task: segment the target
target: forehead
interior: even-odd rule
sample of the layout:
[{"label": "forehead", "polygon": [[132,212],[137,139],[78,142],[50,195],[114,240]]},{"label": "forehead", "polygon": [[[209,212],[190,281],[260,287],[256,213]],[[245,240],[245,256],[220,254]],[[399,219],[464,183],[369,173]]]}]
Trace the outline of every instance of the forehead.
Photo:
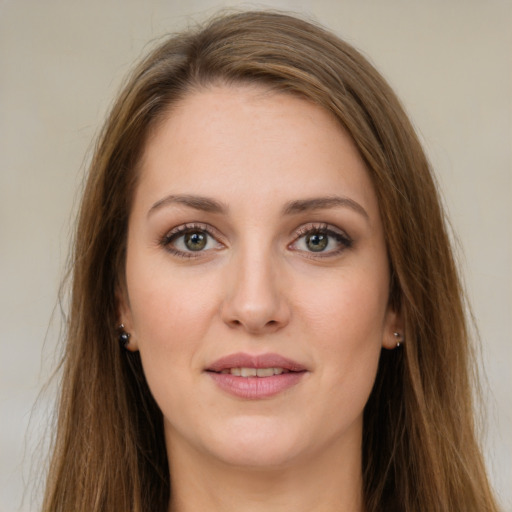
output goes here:
[{"label": "forehead", "polygon": [[152,200],[158,200],[158,195],[176,193],[193,193],[207,196],[213,194],[226,201],[237,198],[256,200],[261,197],[287,200],[310,196],[328,195],[336,191],[366,204],[371,209],[376,203],[373,187],[366,168],[351,138],[334,117],[321,107],[295,95],[272,92],[260,87],[244,86],[217,86],[191,93],[174,106],[148,139],[142,160],[138,194],[152,195]]}]

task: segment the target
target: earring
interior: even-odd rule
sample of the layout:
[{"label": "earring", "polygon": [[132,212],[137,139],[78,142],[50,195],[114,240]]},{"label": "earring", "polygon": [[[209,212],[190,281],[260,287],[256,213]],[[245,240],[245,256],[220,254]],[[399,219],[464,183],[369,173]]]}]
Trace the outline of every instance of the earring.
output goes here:
[{"label": "earring", "polygon": [[404,340],[403,336],[398,332],[394,332],[393,334],[395,338],[396,342],[396,348],[399,348],[401,344]]},{"label": "earring", "polygon": [[117,329],[119,333],[118,335],[118,339],[120,344],[122,348],[127,349],[127,347],[129,343],[130,338],[130,334],[125,331],[124,328],[124,324],[120,324]]}]

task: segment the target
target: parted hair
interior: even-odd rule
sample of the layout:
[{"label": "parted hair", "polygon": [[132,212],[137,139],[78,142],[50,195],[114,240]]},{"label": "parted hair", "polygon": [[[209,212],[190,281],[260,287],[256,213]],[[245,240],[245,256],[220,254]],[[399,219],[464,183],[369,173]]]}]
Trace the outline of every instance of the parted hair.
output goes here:
[{"label": "parted hair", "polygon": [[391,278],[389,302],[400,314],[405,327],[405,344],[397,351],[382,351],[376,381],[364,412],[363,433],[363,487],[366,512],[414,512],[498,511],[489,485],[476,435],[473,390],[476,384],[475,364],[466,315],[466,306],[435,181],[413,127],[391,88],[373,66],[350,45],[317,25],[283,13],[256,11],[222,14],[204,24],[167,38],[135,67],[114,104],[96,144],[79,213],[71,260],[71,298],[63,357],[59,405],[43,508],[44,512],[165,512],[172,492],[164,440],[162,415],[148,388],[138,354],[121,350],[117,338],[118,298],[123,291],[128,218],[138,178],[138,165],[148,137],[167,115],[172,115],[172,106],[192,92],[216,84],[258,84],[273,91],[297,95],[328,110],[350,134],[364,160],[378,198],[387,247]]}]

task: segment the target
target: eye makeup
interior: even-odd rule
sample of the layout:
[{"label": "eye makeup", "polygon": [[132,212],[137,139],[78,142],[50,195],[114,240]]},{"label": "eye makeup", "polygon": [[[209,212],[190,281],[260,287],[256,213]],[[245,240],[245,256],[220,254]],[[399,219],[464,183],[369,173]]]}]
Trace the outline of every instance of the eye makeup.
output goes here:
[{"label": "eye makeup", "polygon": [[353,240],[345,233],[337,228],[325,223],[312,223],[301,226],[297,231],[294,240],[288,247],[293,250],[301,252],[312,258],[325,258],[337,256],[353,245]]},{"label": "eye makeup", "polygon": [[176,227],[164,235],[160,241],[160,245],[167,251],[174,256],[185,258],[196,258],[201,256],[205,252],[213,250],[218,250],[224,247],[223,243],[219,241],[220,235],[217,230],[208,224],[202,223],[188,223]]},{"label": "eye makeup", "polygon": [[[193,222],[177,226],[169,231],[160,239],[159,244],[171,255],[182,258],[199,258],[212,251],[222,249],[225,245],[222,240],[222,236],[219,231],[209,224],[197,222]],[[342,230],[326,223],[307,223],[296,230],[293,234],[294,240],[286,247],[290,250],[301,253],[310,258],[324,258],[335,257],[353,245],[353,240]]]}]

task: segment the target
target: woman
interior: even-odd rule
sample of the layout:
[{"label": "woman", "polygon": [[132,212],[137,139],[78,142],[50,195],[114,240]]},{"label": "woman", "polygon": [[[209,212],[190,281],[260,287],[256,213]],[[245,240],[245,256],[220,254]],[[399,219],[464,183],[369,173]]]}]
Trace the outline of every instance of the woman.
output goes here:
[{"label": "woman", "polygon": [[74,251],[72,300],[57,433],[43,510],[241,510],[470,511],[496,510],[475,436],[471,390],[472,362],[461,291],[437,193],[424,153],[394,93],[369,63],[351,47],[317,26],[277,13],[251,12],[221,17],[203,27],[166,40],[135,69],[106,122],[92,164],[82,204]]}]

